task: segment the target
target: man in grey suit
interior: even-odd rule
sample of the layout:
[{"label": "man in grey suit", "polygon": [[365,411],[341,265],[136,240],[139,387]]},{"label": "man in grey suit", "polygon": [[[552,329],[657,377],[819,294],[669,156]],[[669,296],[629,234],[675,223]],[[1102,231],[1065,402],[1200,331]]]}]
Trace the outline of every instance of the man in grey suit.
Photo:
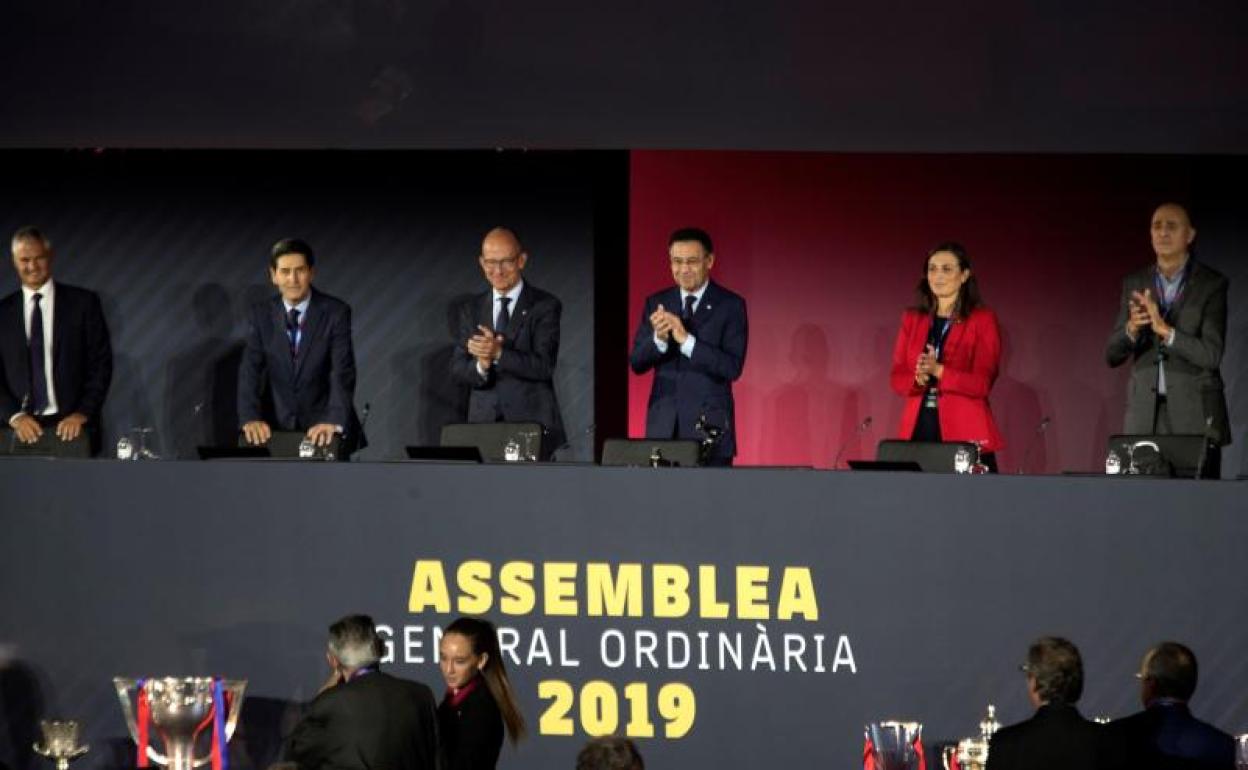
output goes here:
[{"label": "man in grey suit", "polygon": [[1226,333],[1228,281],[1223,275],[1196,260],[1189,250],[1196,234],[1185,207],[1167,202],[1154,211],[1151,224],[1152,247],[1156,255],[1155,264],[1125,277],[1119,313],[1105,352],[1111,368],[1132,361],[1124,429],[1127,434],[1183,434],[1206,435],[1209,445],[1202,475],[1214,478],[1220,477],[1220,447],[1230,443],[1231,438],[1220,366]]}]

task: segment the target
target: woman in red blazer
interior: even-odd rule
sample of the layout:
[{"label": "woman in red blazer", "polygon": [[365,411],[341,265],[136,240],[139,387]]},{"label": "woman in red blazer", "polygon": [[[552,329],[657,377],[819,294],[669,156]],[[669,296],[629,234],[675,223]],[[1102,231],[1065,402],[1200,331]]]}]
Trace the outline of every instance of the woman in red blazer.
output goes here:
[{"label": "woman in red blazer", "polygon": [[996,473],[995,452],[1004,445],[990,410],[987,398],[998,373],[1001,346],[997,315],[983,305],[966,251],[960,244],[948,242],[931,249],[925,262],[924,278],[919,282],[917,306],[905,310],[894,348],[891,372],[891,387],[906,399],[900,426],[900,438],[925,441],[971,441],[979,443],[983,463]]}]

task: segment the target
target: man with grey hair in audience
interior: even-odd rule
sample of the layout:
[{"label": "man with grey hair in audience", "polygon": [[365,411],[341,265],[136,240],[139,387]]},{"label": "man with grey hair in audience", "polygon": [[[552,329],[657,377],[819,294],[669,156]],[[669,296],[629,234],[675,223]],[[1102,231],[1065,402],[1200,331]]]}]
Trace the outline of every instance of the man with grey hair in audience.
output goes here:
[{"label": "man with grey hair in audience", "polygon": [[1097,770],[1111,766],[1108,760],[1101,726],[1084,718],[1075,706],[1083,691],[1083,669],[1080,653],[1073,643],[1060,637],[1042,637],[1030,645],[1026,662],[1020,667],[1026,676],[1028,698],[1037,711],[1027,720],[1001,729],[992,736],[989,748],[987,770]]},{"label": "man with grey hair in audience", "polygon": [[350,615],[330,625],[326,658],[332,673],[291,735],[286,756],[303,770],[435,770],[437,757],[436,706],[432,691],[423,684],[391,676],[379,670],[384,645],[370,616]]}]

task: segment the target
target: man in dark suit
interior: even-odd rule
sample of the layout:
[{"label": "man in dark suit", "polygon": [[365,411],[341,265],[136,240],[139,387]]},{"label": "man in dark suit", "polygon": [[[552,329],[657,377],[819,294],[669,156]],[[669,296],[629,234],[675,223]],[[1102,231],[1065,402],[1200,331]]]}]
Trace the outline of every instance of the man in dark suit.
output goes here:
[{"label": "man in dark suit", "polygon": [[431,690],[423,684],[391,676],[379,670],[383,647],[371,617],[353,614],[331,625],[326,658],[332,673],[289,738],[286,756],[303,770],[434,770],[437,748],[436,706]]},{"label": "man in dark suit", "polygon": [[1194,717],[1187,705],[1196,688],[1198,669],[1195,654],[1183,644],[1164,642],[1150,649],[1144,657],[1138,676],[1141,682],[1141,699],[1145,710],[1109,724],[1108,730],[1124,751],[1130,768],[1186,769],[1198,770],[1233,769],[1235,760],[1235,742],[1232,736]]},{"label": "man in dark suit", "polygon": [[1030,646],[1026,663],[1022,667],[1026,675],[1028,697],[1037,710],[1030,719],[1001,729],[990,738],[987,770],[1098,770],[1107,766],[1107,754],[1101,727],[1083,717],[1075,706],[1083,689],[1083,670],[1079,650],[1070,641],[1056,637],[1042,637]]},{"label": "man in dark suit", "polygon": [[646,439],[705,439],[707,431],[722,431],[707,457],[708,465],[731,465],[737,447],[732,383],[741,376],[748,342],[748,324],[745,301],[740,296],[709,280],[715,257],[710,236],[698,228],[676,230],[669,239],[670,266],[676,286],[647,297],[630,358],[631,368],[637,375],[655,369],[647,411]]},{"label": "man in dark suit", "polygon": [[1196,260],[1189,251],[1196,234],[1185,207],[1169,202],[1155,209],[1151,224],[1152,247],[1156,257],[1155,264],[1130,275],[1124,280],[1118,316],[1106,348],[1107,363],[1114,368],[1129,360],[1132,364],[1124,431],[1130,434],[1183,434],[1206,435],[1210,444],[1201,475],[1220,477],[1220,448],[1232,441],[1220,368],[1226,334],[1228,281],[1223,275]]},{"label": "man in dark suit", "polygon": [[328,446],[337,433],[342,438],[340,458],[345,460],[352,452],[366,444],[353,404],[356,375],[351,329],[351,309],[345,302],[313,289],[315,256],[309,244],[296,239],[284,239],[275,244],[270,253],[270,278],[280,294],[251,308],[245,349],[239,371],[238,404],[241,429],[248,443],[255,445],[267,443],[273,430],[306,431],[307,438],[319,446]]},{"label": "man in dark suit", "polygon": [[95,452],[99,451],[102,436],[98,421],[112,375],[112,354],[108,331],[98,296],[90,291],[52,280],[53,253],[50,240],[35,227],[23,227],[12,236],[11,245],[14,263],[22,288],[0,301],[0,416],[23,442],[35,443],[46,429],[54,429],[58,438],[70,442],[86,431]]},{"label": "man in dark suit", "polygon": [[528,257],[514,232],[498,226],[485,235],[478,261],[491,288],[455,308],[456,349],[451,360],[451,374],[457,382],[470,387],[468,422],[539,422],[547,432],[541,443],[543,460],[564,442],[564,430],[553,383],[560,341],[561,301],[523,279],[522,273]]}]

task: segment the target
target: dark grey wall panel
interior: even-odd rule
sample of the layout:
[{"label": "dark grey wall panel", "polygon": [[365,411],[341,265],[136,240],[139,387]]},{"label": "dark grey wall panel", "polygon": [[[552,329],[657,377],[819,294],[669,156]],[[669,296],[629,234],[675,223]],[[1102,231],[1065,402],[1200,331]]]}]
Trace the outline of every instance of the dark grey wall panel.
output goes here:
[{"label": "dark grey wall panel", "polygon": [[0,59],[0,144],[29,146],[119,146],[707,148],[902,151],[1248,152],[1248,103],[1242,83],[1248,57],[1243,41],[1248,9],[1240,0],[1215,0],[1184,5],[1148,0],[1133,4],[1057,2],[872,3],[859,0],[802,0],[781,4],[713,2],[709,0],[625,4],[427,0],[226,0],[219,3],[45,0],[7,5],[0,20],[13,34]]},{"label": "dark grey wall panel", "polygon": [[[455,567],[467,560],[531,562],[540,577],[551,562],[623,564],[715,565],[720,597],[730,596],[735,566],[808,567],[819,619],[778,619],[774,572],[766,621],[698,617],[656,618],[647,590],[642,617],[589,617],[578,577],[579,615],[555,616],[538,607],[522,615],[489,614],[528,642],[540,628],[551,637],[554,662],[513,666],[513,676],[535,737],[501,765],[507,768],[569,768],[585,734],[577,712],[573,737],[541,735],[539,681],[607,681],[618,693],[628,682],[685,682],[697,697],[693,731],[679,740],[661,738],[663,719],[650,711],[661,736],[641,741],[650,766],[672,768],[849,766],[860,761],[862,723],[887,716],[922,719],[929,743],[972,734],[987,702],[1007,724],[1031,713],[1017,665],[1030,640],[1041,634],[1065,634],[1083,649],[1088,683],[1080,705],[1088,715],[1121,716],[1139,708],[1133,674],[1146,647],[1167,637],[1185,641],[1201,656],[1201,683],[1193,704],[1196,713],[1235,733],[1248,727],[1244,660],[1248,626],[1241,608],[1248,575],[1241,549],[1248,535],[1243,483],[1096,478],[968,477],[769,470],[651,470],[560,466],[482,467],[381,464],[0,462],[0,586],[0,671],[4,677],[0,760],[19,770],[47,767],[22,749],[38,716],[75,715],[84,720],[92,750],[79,770],[125,767],[132,753],[108,679],[117,674],[215,673],[251,679],[242,732],[234,745],[236,768],[264,767],[274,755],[288,706],[309,697],[322,680],[324,627],[342,613],[365,610],[392,627],[420,627],[421,648],[391,669],[442,688],[430,652],[432,626],[446,626],[450,613],[408,611],[415,562],[441,559],[454,589]],[[606,631],[744,635],[746,670],[625,663],[616,669],[603,665],[597,642]],[[748,670],[759,623],[778,647],[784,634],[828,635],[826,666],[840,634],[851,642],[857,671]],[[561,629],[579,666],[561,665],[555,641]],[[482,504],[482,490],[507,489],[507,506]]]}]

